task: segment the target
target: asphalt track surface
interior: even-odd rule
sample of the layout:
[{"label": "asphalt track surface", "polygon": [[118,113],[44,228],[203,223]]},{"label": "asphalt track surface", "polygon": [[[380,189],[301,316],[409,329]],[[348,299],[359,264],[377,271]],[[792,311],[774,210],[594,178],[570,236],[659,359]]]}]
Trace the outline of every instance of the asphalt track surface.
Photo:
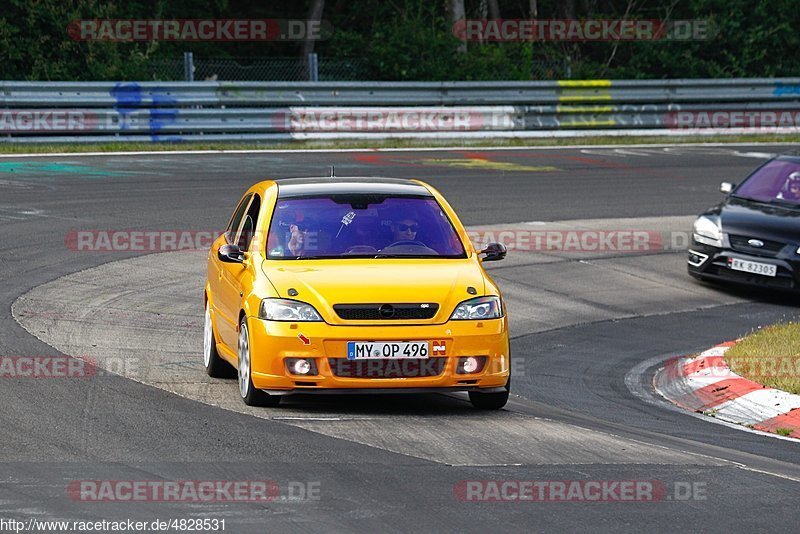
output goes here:
[{"label": "asphalt track surface", "polygon": [[[800,473],[798,443],[716,424],[672,409],[654,398],[648,382],[661,359],[697,351],[774,321],[798,316],[795,300],[701,285],[686,277],[680,251],[626,258],[509,259],[491,270],[522,319],[512,331],[512,354],[525,364],[514,382],[514,397],[505,411],[479,415],[459,396],[375,397],[293,402],[284,410],[241,414],[113,375],[87,379],[0,379],[3,462],[0,466],[0,518],[94,520],[194,518],[226,519],[228,532],[323,530],[582,531],[764,530],[797,523]],[[475,227],[535,221],[608,220],[611,228],[630,218],[690,216],[719,201],[719,181],[738,181],[778,147],[595,148],[588,149],[111,156],[0,159],[0,300],[0,356],[34,356],[59,354],[15,321],[10,309],[17,299],[81,270],[91,276],[104,264],[126,266],[133,253],[78,253],[65,246],[65,236],[77,229],[147,230],[221,228],[244,189],[257,179],[323,175],[332,163],[338,175],[416,177],[430,182],[450,200],[465,224]],[[674,487],[702,487],[701,498],[632,502],[462,502],[454,489],[464,482],[485,480],[635,480],[658,481],[674,497]],[[75,502],[66,489],[75,480],[275,480],[283,495],[273,503]],[[320,488],[320,499],[291,499],[287,488],[300,483]],[[645,281],[628,293],[616,282],[635,279]],[[623,273],[627,278],[595,278],[598,272]],[[153,330],[152,346],[171,343]],[[158,266],[158,256],[142,259]]]}]

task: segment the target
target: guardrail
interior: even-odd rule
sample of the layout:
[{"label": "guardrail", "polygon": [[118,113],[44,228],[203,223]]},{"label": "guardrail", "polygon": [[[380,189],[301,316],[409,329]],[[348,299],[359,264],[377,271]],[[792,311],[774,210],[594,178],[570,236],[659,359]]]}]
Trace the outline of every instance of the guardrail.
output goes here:
[{"label": "guardrail", "polygon": [[55,142],[229,140],[286,140],[319,138],[386,137],[516,137],[576,134],[583,131],[642,134],[684,133],[688,130],[710,133],[730,133],[744,130],[795,131],[800,125],[800,79],[605,80],[533,82],[205,82],[188,83],[128,82],[0,82],[0,142]]}]

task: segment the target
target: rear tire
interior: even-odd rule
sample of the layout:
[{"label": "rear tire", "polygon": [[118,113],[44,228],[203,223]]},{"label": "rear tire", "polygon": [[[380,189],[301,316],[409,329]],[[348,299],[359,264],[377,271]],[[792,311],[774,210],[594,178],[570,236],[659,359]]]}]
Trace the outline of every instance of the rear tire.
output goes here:
[{"label": "rear tire", "polygon": [[204,366],[208,375],[214,378],[232,378],[236,376],[236,371],[228,362],[222,359],[218,353],[216,346],[216,341],[210,314],[210,308],[208,302],[205,307],[204,332],[204,352],[203,354]]},{"label": "rear tire", "polygon": [[505,391],[493,393],[486,393],[478,391],[469,391],[469,398],[474,408],[482,410],[497,410],[503,408],[506,404],[508,400],[510,392],[510,384],[511,380],[510,377],[505,387]]},{"label": "rear tire", "polygon": [[249,406],[268,407],[277,407],[281,400],[281,396],[270,395],[254,387],[251,375],[251,348],[246,317],[243,317],[240,325],[238,343],[238,381],[240,394],[245,404]]}]

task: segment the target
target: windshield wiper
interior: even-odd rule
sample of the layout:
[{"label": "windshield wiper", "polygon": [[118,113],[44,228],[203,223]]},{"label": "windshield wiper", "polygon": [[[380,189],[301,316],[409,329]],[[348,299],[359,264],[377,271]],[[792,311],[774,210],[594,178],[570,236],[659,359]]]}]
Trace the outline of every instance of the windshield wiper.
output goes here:
[{"label": "windshield wiper", "polygon": [[380,253],[373,256],[375,258],[437,258],[440,256],[427,254],[428,255],[414,254],[400,254],[384,253]]}]

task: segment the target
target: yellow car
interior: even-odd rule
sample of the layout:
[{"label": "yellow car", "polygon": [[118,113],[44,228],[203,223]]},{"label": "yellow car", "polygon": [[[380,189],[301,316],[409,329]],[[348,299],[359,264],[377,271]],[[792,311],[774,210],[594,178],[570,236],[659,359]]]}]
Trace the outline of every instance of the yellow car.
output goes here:
[{"label": "yellow car", "polygon": [[240,394],[247,405],[277,406],[283,396],[291,394],[346,393],[410,393],[467,391],[475,408],[498,409],[507,403],[510,386],[509,324],[499,289],[482,268],[482,262],[504,259],[507,249],[496,242],[477,252],[455,213],[438,191],[421,181],[383,178],[317,178],[259,182],[247,191],[232,215],[226,232],[215,240],[209,254],[205,293],[204,364],[210,377],[238,376]]}]

